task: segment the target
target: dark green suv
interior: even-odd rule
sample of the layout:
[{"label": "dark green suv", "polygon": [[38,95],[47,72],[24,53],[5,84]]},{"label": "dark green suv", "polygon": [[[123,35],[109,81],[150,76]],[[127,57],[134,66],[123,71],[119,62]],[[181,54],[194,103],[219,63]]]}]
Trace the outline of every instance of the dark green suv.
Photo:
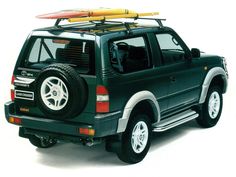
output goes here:
[{"label": "dark green suv", "polygon": [[5,113],[8,122],[19,125],[19,136],[26,138],[34,145],[40,148],[47,148],[53,146],[59,141],[68,141],[76,143],[82,143],[89,146],[105,141],[106,151],[115,152],[122,161],[129,163],[136,163],[141,161],[147,153],[151,144],[152,131],[161,132],[194,119],[203,127],[211,127],[217,124],[221,114],[223,102],[222,94],[226,92],[228,76],[225,59],[219,56],[202,54],[198,49],[190,50],[184,42],[173,29],[163,26],[160,19],[155,19],[159,25],[143,25],[131,22],[101,21],[81,23],[45,28],[32,31],[25,43],[17,60],[12,79],[11,101],[5,104]]}]

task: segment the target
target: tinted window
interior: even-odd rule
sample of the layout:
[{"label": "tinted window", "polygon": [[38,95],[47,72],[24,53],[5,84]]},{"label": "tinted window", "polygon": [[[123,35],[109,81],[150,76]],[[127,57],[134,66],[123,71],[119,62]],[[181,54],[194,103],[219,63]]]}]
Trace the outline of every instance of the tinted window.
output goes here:
[{"label": "tinted window", "polygon": [[184,60],[185,53],[183,49],[178,41],[175,37],[170,34],[157,34],[156,37],[158,41],[162,54],[164,64],[169,64],[182,61]]},{"label": "tinted window", "polygon": [[120,40],[109,42],[110,59],[112,67],[117,71],[121,73],[128,73],[143,70],[151,67],[151,62],[148,56],[148,52],[147,47],[145,41],[143,37],[136,37],[132,38]]},{"label": "tinted window", "polygon": [[27,59],[24,64],[25,67],[36,68],[41,68],[48,64],[57,63],[65,63],[77,67],[80,73],[94,74],[94,41],[89,41],[70,39],[48,38],[39,37],[35,37],[31,39],[29,49],[25,54]]}]

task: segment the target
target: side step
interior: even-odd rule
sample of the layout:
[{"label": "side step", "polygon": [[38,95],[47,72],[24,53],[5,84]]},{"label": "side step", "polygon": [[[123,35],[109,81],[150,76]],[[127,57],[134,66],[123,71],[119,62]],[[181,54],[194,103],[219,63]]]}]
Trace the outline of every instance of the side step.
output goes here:
[{"label": "side step", "polygon": [[153,125],[153,131],[156,132],[162,132],[177,126],[187,122],[194,119],[198,117],[199,115],[196,111],[192,110],[189,110],[185,111],[170,117]]}]

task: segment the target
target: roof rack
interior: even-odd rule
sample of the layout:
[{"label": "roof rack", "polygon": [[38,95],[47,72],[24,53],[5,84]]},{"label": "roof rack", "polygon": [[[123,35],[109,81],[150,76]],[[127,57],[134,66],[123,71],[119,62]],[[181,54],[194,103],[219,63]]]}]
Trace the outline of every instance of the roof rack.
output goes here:
[{"label": "roof rack", "polygon": [[[95,24],[95,25],[97,24],[93,22],[99,22],[103,23],[108,22],[114,23],[118,25],[124,25],[124,26],[127,30],[128,34],[132,33],[130,25],[135,24],[134,22],[130,22],[116,21],[112,21],[104,19],[102,20],[92,20],[87,22],[90,22]],[[155,18],[151,18],[135,17],[130,17],[127,19],[142,20],[152,20],[156,22],[157,22],[158,26],[161,28],[165,27],[164,26],[162,22],[162,21],[166,21],[166,19]],[[69,20],[70,19],[60,18],[58,19],[57,19],[54,25],[55,27],[60,28],[61,26],[59,25],[61,21],[65,20]],[[73,21],[76,22],[78,21]],[[85,22],[86,22],[86,21],[82,21]]]},{"label": "roof rack", "polygon": [[[116,21],[113,19],[125,19],[142,20],[155,20],[161,29],[163,26],[162,21],[166,20],[167,19],[152,18],[148,18],[148,16],[152,16],[159,15],[159,12],[138,13],[135,13],[137,12],[126,9],[97,9],[93,10],[71,10],[61,11],[53,13],[45,14],[37,16],[37,18],[46,19],[56,19],[56,21],[54,25],[55,27],[60,28],[61,27],[60,22],[66,20],[71,23],[75,22],[79,22],[81,24],[85,24],[80,22],[88,22],[92,23],[96,25],[103,23],[108,22],[116,23],[122,25],[126,28],[128,33],[131,33],[131,29],[130,22],[120,21]],[[113,21],[108,21],[111,20]]]}]

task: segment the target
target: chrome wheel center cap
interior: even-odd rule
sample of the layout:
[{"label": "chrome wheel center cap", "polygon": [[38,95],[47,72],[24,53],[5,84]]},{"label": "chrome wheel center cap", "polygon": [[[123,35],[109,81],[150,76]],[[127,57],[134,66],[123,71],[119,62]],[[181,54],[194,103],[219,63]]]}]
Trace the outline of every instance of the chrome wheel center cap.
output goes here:
[{"label": "chrome wheel center cap", "polygon": [[53,90],[52,94],[53,92],[53,96],[57,96],[57,91]]},{"label": "chrome wheel center cap", "polygon": [[61,93],[60,95],[60,89],[56,87],[55,86],[52,90],[52,95],[56,98],[60,98]]}]

